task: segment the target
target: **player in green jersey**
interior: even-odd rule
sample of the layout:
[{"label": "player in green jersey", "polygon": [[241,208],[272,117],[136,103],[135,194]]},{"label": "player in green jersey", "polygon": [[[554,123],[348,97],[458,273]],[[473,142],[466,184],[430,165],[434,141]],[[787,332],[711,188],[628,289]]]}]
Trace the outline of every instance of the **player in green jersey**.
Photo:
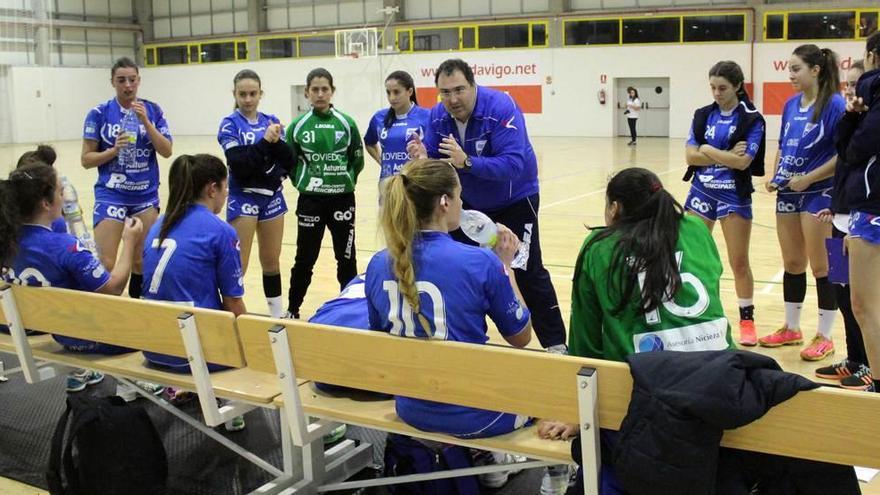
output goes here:
[{"label": "player in green jersey", "polygon": [[658,350],[688,351],[734,349],[728,321],[724,314],[719,294],[719,284],[722,267],[717,249],[709,231],[698,219],[683,215],[682,207],[663,187],[656,175],[646,169],[630,168],[615,175],[608,184],[606,195],[606,228],[594,231],[586,239],[575,266],[569,346],[572,355],[623,361],[628,354]]},{"label": "player in green jersey", "polygon": [[355,248],[355,205],[354,188],[364,164],[361,136],[353,119],[334,108],[331,102],[335,89],[332,76],[325,68],[311,70],[307,77],[306,94],[313,108],[297,118],[287,127],[286,141],[292,148],[297,160],[292,180],[299,192],[296,212],[298,220],[297,249],[289,288],[287,317],[298,318],[300,308],[311,281],[314,265],[318,257],[325,227],[330,230],[337,266],[337,278],[341,289],[357,275]]}]

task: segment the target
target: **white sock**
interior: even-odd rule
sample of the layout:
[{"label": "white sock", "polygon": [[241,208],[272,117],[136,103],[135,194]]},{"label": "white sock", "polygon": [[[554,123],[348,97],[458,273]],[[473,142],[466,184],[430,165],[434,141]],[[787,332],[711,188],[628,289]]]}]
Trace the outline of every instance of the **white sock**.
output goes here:
[{"label": "white sock", "polygon": [[801,302],[784,302],[785,312],[785,321],[786,327],[792,330],[800,330],[800,319],[803,303]]},{"label": "white sock", "polygon": [[284,313],[282,298],[282,296],[278,296],[274,297],[267,297],[267,301],[269,312],[271,317],[276,318],[281,318]]},{"label": "white sock", "polygon": [[753,299],[751,298],[739,298],[738,301],[738,307],[743,308],[751,306],[753,306]]},{"label": "white sock", "polygon": [[828,310],[818,309],[818,325],[817,332],[827,339],[831,340],[831,334],[833,325],[837,314],[837,310]]}]

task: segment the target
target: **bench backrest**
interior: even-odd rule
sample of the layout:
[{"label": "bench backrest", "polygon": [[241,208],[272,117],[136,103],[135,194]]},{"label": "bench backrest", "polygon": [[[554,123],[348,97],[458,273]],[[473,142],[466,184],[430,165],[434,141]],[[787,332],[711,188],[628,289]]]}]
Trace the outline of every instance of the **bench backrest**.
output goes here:
[{"label": "bench backrest", "polygon": [[[576,376],[581,367],[592,367],[598,370],[599,422],[603,428],[618,429],[626,413],[633,385],[628,366],[624,363],[556,355],[489,345],[485,346],[397,337],[382,333],[251,316],[240,316],[237,321],[248,366],[267,372],[276,373],[268,330],[279,323],[286,327],[297,378],[324,382],[393,394],[578,423]],[[880,418],[880,394],[859,393],[825,387],[802,393],[770,410],[763,418],[742,428],[725,431],[722,446],[843,464],[850,464],[880,468],[880,421],[854,421],[850,418]]]},{"label": "bench backrest", "polygon": [[203,309],[167,303],[56,288],[43,288],[12,285],[15,302],[25,328],[60,335],[182,357],[187,356],[178,324],[178,316],[188,312],[194,315],[204,354],[207,362],[239,368],[246,365],[237,335],[234,316],[229,312]]}]

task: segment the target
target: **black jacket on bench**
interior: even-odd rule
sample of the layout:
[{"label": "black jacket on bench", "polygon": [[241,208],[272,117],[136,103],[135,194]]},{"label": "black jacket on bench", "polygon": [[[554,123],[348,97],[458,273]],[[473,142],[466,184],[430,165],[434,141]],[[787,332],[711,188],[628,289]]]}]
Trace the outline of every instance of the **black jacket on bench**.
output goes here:
[{"label": "black jacket on bench", "polygon": [[829,494],[842,495],[860,493],[854,470],[850,467],[736,450],[719,448],[723,430],[743,426],[763,416],[769,409],[793,396],[799,391],[817,388],[816,384],[798,375],[784,372],[772,358],[753,353],[740,351],[665,352],[637,353],[628,357],[634,382],[632,397],[613,456],[615,472],[629,495],[667,495],[748,494],[753,483],[760,482],[761,494]]}]

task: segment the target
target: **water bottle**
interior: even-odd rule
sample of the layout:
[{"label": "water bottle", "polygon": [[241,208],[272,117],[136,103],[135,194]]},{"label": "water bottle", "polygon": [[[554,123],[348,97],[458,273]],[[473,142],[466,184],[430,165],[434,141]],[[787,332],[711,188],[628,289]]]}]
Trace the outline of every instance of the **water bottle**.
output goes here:
[{"label": "water bottle", "polygon": [[[460,227],[465,235],[482,247],[493,249],[497,241],[498,227],[487,215],[479,211],[473,210],[463,210],[461,214]],[[528,245],[522,242],[511,264],[511,268],[520,269],[525,269],[528,258]]]},{"label": "water bottle", "polygon": [[136,165],[136,146],[140,125],[137,116],[133,110],[127,110],[121,123],[121,127],[119,132],[123,132],[128,139],[128,144],[119,150],[117,161],[117,166],[120,171],[128,170]]},{"label": "water bottle", "polygon": [[68,232],[76,237],[85,248],[93,253],[97,254],[96,244],[84,221],[81,208],[78,201],[78,195],[75,188],[65,175],[61,177],[62,186],[62,196],[63,198],[62,211],[63,216],[68,227]]}]

